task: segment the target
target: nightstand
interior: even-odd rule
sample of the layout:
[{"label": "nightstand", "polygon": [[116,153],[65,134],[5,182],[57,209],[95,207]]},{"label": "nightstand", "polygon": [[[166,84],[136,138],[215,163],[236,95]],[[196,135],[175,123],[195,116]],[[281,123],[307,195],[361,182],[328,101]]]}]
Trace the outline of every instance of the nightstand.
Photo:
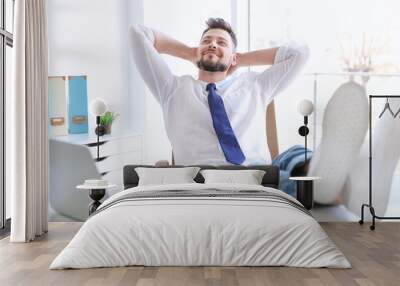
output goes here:
[{"label": "nightstand", "polygon": [[319,177],[309,177],[305,176],[303,177],[289,177],[290,180],[296,181],[297,185],[297,194],[296,196],[298,201],[301,202],[306,209],[309,210],[313,207],[313,181],[315,180],[322,179]]},{"label": "nightstand", "polygon": [[106,189],[116,187],[116,185],[112,184],[114,185],[100,186],[79,185],[78,184],[77,189],[82,190],[89,190],[89,197],[94,201],[88,206],[89,212],[89,216],[94,212],[97,210],[97,209],[101,204],[100,200],[104,197]]}]

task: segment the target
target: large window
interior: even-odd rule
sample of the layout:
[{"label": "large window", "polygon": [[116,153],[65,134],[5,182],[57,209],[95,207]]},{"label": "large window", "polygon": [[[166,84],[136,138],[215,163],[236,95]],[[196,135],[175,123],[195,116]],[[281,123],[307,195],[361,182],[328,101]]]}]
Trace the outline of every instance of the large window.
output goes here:
[{"label": "large window", "polygon": [[10,216],[9,202],[10,194],[6,192],[5,183],[5,122],[7,119],[5,115],[6,96],[11,92],[11,78],[12,56],[13,39],[14,5],[14,0],[0,0],[0,79],[0,228],[4,229],[6,225],[8,226],[7,220]]},{"label": "large window", "polygon": [[[307,43],[310,49],[310,57],[302,74],[284,91],[275,99],[279,145],[281,152],[295,144],[303,144],[303,138],[297,134],[297,130],[303,120],[297,111],[297,105],[300,100],[306,98],[315,101],[315,110],[310,119],[310,148],[314,149],[318,144],[322,134],[322,121],[325,107],[328,101],[339,86],[349,80],[349,76],[314,76],[314,73],[338,73],[346,71],[357,71],[368,70],[374,74],[400,74],[400,54],[396,51],[400,50],[400,19],[396,13],[400,7],[399,1],[389,0],[348,0],[326,1],[308,0],[304,1],[286,0],[277,1],[271,0],[250,0],[249,26],[250,50],[277,46],[286,42]],[[397,94],[399,89],[397,78],[371,76],[366,85],[367,92],[382,94]],[[368,69],[362,68],[365,62],[370,64]],[[254,67],[253,70],[260,71],[265,67]],[[360,77],[355,77],[356,81],[361,83]],[[316,96],[314,100],[314,87]]]}]

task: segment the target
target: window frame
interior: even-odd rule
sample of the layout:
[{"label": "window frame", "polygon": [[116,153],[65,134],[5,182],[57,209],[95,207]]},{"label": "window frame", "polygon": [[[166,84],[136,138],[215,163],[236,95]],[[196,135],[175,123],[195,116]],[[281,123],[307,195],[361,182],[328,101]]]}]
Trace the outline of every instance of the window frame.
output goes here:
[{"label": "window frame", "polygon": [[[10,219],[7,220],[6,215],[6,199],[5,176],[5,130],[6,126],[5,107],[6,83],[6,62],[7,56],[6,54],[7,46],[13,48],[13,33],[6,30],[6,21],[8,16],[6,9],[6,0],[0,0],[1,9],[0,34],[0,81],[0,151],[0,236],[4,235],[4,233],[9,232],[10,226]],[[13,5],[12,14],[14,14],[15,0],[11,0]],[[12,19],[15,15],[11,15]]]}]

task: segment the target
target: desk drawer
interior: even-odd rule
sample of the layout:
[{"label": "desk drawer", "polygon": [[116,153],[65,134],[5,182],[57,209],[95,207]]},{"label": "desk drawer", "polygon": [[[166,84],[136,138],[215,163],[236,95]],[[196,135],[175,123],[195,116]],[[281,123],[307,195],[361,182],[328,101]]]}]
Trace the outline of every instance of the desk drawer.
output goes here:
[{"label": "desk drawer", "polygon": [[[133,136],[131,137],[122,138],[120,139],[110,140],[100,145],[99,152],[99,157],[105,157],[110,156],[116,154],[130,152],[141,152],[142,147],[141,144],[141,136]],[[93,158],[97,158],[97,146],[91,146],[89,148]]]},{"label": "desk drawer", "polygon": [[95,163],[100,174],[101,173],[102,173],[120,169],[123,169],[124,166],[130,164],[141,164],[142,162],[141,156],[141,152],[130,152],[126,153],[122,153],[114,155],[107,157],[101,161]]}]

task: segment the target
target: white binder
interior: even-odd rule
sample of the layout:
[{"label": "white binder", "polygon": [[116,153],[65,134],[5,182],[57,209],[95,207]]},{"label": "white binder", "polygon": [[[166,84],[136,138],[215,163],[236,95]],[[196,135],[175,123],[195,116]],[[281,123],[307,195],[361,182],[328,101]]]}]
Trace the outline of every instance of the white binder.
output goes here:
[{"label": "white binder", "polygon": [[55,77],[49,77],[48,84],[48,95],[49,133],[49,137],[56,136],[68,135],[68,123],[67,102],[67,98],[68,86],[66,83],[66,77],[60,76]]}]

